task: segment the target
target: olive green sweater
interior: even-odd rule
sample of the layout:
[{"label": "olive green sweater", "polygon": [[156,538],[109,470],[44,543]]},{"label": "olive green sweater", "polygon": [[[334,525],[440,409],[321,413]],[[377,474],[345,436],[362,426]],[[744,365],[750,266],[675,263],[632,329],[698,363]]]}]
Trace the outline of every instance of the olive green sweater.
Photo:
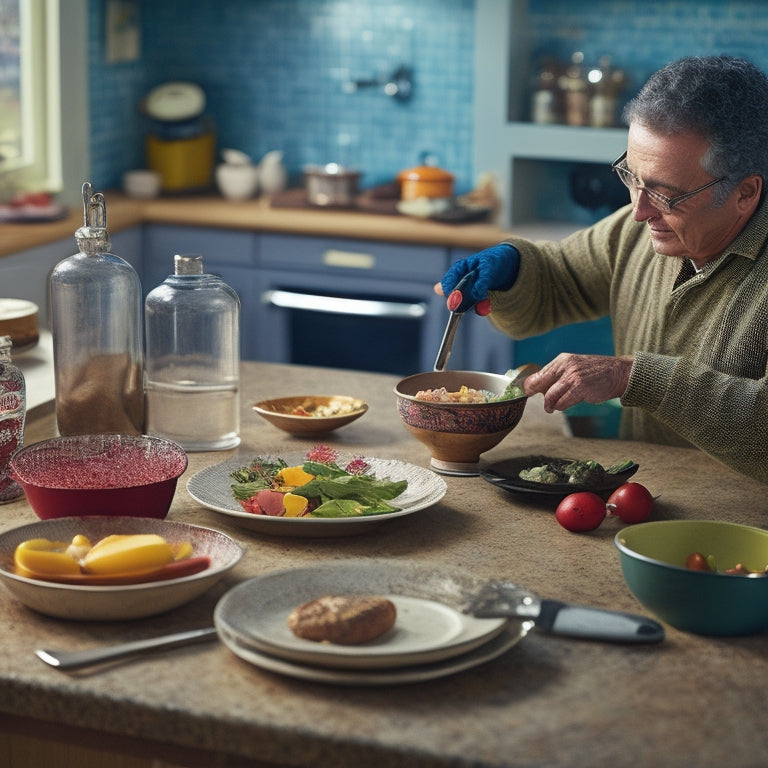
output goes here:
[{"label": "olive green sweater", "polygon": [[508,241],[521,252],[519,277],[510,291],[491,293],[492,322],[513,338],[525,338],[570,323],[611,315],[615,354],[635,356],[628,387],[623,396],[622,438],[697,447],[740,472],[768,483],[768,255],[768,202],[764,202],[729,248],[703,271],[675,287],[682,261],[654,253],[645,223],[634,222],[630,205],[592,226],[559,242]]}]

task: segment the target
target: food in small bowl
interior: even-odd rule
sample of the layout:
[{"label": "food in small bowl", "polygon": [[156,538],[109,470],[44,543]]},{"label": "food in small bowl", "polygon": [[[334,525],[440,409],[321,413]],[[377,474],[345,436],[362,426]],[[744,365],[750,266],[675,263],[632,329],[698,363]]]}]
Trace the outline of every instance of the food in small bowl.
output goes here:
[{"label": "food in small bowl", "polygon": [[113,434],[62,436],[29,445],[15,454],[10,461],[11,476],[21,485],[28,501],[39,518],[44,519],[91,515],[130,516],[150,518],[165,518],[172,502],[178,479],[187,468],[188,459],[184,449],[176,443],[156,437]]},{"label": "food in small bowl", "polygon": [[[41,521],[21,526],[0,534],[0,579],[11,596],[27,607],[45,615],[72,620],[123,620],[141,618],[158,614],[185,604],[206,592],[240,561],[244,553],[243,547],[232,538],[216,530],[180,522],[134,517],[73,517]],[[109,544],[113,537],[134,537],[163,539],[177,552],[182,547],[189,547],[188,555],[177,562],[207,560],[206,567],[187,574],[152,580],[139,575],[133,580],[125,578],[109,583],[108,574],[100,573],[101,579],[87,577],[69,582],[30,576],[17,568],[15,557],[17,549],[35,542],[71,542],[80,537],[86,538],[97,547],[101,541]],[[123,553],[114,553],[110,563],[126,572],[120,560]],[[99,571],[103,569],[109,558],[104,555]]]},{"label": "food in small bowl", "polygon": [[324,434],[344,426],[361,417],[368,409],[368,404],[357,398],[339,395],[329,396],[302,395],[261,401],[253,406],[253,410],[275,426],[291,434],[300,435]]},{"label": "food in small bowl", "polygon": [[[740,524],[715,521],[666,520],[637,524],[619,531],[615,538],[623,573],[629,589],[643,605],[661,619],[680,630],[702,635],[725,636],[746,635],[768,631],[768,576],[764,572],[768,562],[768,531]],[[705,571],[692,568],[696,553],[709,565]],[[753,573],[730,573],[726,571],[745,569]]]},{"label": "food in small bowl", "polygon": [[517,425],[522,417],[527,399],[522,389],[514,385],[509,377],[492,373],[461,371],[434,371],[413,375],[401,380],[395,387],[398,415],[409,432],[428,447],[432,456],[431,465],[435,470],[446,474],[477,475],[480,455],[499,444]]}]

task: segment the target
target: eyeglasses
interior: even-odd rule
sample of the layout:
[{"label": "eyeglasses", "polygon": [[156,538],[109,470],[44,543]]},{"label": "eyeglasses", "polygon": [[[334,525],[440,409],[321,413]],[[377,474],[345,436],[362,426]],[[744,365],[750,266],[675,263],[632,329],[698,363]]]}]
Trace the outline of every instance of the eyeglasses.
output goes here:
[{"label": "eyeglasses", "polygon": [[676,206],[720,182],[724,181],[726,177],[716,179],[692,191],[673,198],[669,198],[651,188],[646,186],[627,168],[625,163],[627,152],[625,151],[617,160],[612,163],[611,168],[615,171],[622,182],[633,194],[641,190],[645,191],[649,201],[656,209],[663,213],[668,213]]}]

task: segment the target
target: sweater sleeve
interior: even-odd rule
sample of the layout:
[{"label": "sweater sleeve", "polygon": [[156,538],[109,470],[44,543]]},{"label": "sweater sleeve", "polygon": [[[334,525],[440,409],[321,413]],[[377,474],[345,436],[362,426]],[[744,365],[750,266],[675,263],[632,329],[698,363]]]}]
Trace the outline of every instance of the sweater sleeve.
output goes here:
[{"label": "sweater sleeve", "polygon": [[[768,441],[765,437],[768,424],[768,379],[742,378],[719,372],[686,356],[676,357],[645,352],[636,352],[628,386],[621,400],[624,406],[643,409],[652,415],[662,429],[667,427],[690,443],[737,471],[768,484]],[[645,439],[653,439],[655,435],[647,434]]]},{"label": "sweater sleeve", "polygon": [[540,334],[567,324],[591,320],[607,315],[610,308],[610,288],[616,253],[621,251],[620,242],[623,232],[631,223],[631,208],[624,208],[586,229],[579,231],[560,241],[529,241],[512,237],[509,241],[520,252],[520,267],[516,281],[509,291],[490,291],[491,307],[490,321],[508,335],[518,339]]}]

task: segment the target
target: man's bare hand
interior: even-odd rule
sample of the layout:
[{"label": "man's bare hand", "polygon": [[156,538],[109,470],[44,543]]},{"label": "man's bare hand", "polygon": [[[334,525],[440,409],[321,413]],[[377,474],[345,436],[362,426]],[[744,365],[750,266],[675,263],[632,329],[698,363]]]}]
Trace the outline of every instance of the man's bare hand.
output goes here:
[{"label": "man's bare hand", "polygon": [[633,361],[633,357],[618,357],[562,353],[540,370],[525,379],[524,386],[527,395],[543,393],[545,411],[551,413],[557,410],[564,410],[582,401],[595,404],[614,398],[622,396],[627,387]]}]

